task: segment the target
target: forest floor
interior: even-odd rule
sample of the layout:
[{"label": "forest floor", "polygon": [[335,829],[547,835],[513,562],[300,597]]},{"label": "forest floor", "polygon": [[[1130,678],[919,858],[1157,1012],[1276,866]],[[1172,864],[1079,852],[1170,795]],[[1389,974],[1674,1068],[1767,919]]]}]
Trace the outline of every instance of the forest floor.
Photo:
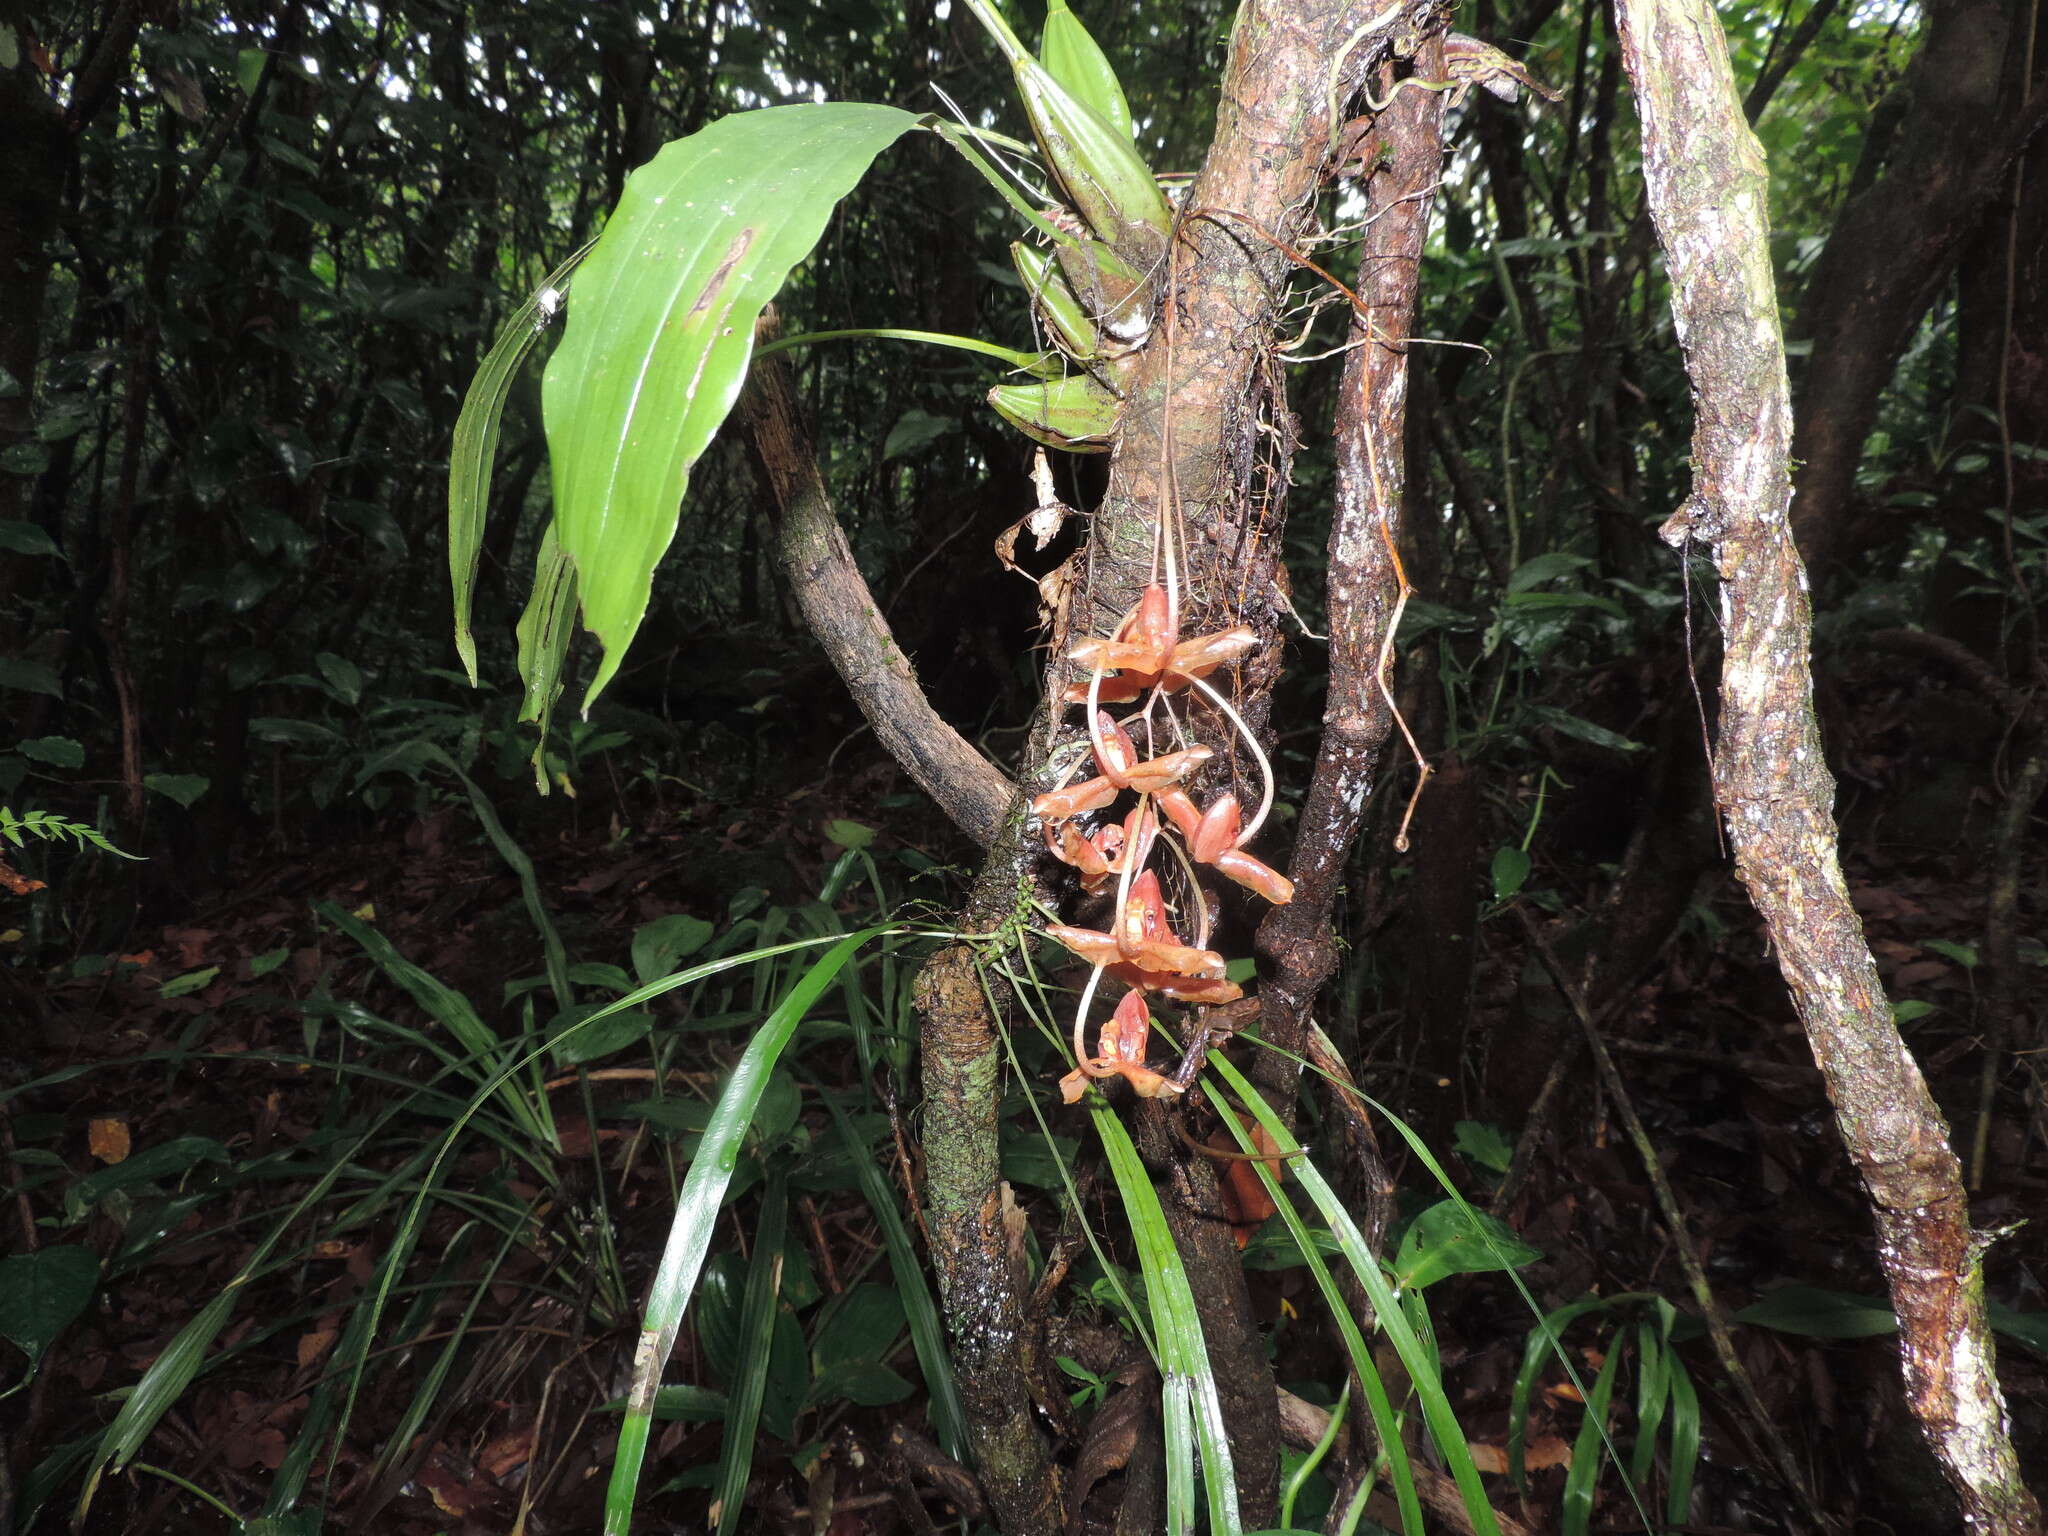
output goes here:
[{"label": "forest floor", "polygon": [[[419,1026],[422,1015],[358,945],[312,914],[323,901],[374,925],[399,953],[505,1028],[504,983],[542,969],[518,881],[458,796],[416,814],[394,811],[283,847],[250,841],[212,888],[148,900],[148,919],[114,955],[62,955],[37,984],[7,971],[6,1080],[43,1079],[0,1118],[15,1196],[0,1252],[86,1243],[102,1257],[106,1281],[2,1416],[20,1497],[42,1491],[30,1469],[92,1441],[143,1369],[253,1262],[257,1273],[207,1354],[214,1364],[177,1398],[128,1471],[104,1480],[83,1528],[95,1532],[237,1530],[185,1485],[253,1517],[291,1458],[397,1217],[301,1235],[286,1264],[257,1253],[275,1217],[312,1183],[337,1120],[336,1075],[304,1062],[348,1054],[352,1008]],[[1767,1437],[1780,1436],[1826,1510],[1864,1531],[1940,1532],[1954,1517],[1900,1396],[1864,1203],[1775,971],[1731,881],[1607,1028],[1700,1254],[1770,1418],[1762,1426],[1740,1408],[1696,1324],[1674,1335],[1701,1400],[1702,1463],[1693,1532],[1806,1529],[1768,1473]],[[402,1287],[386,1317],[417,1360],[368,1376],[336,1459],[321,1445],[297,1471],[327,1493],[331,1528],[413,1533],[594,1530],[614,1418],[604,1409],[632,1324],[577,1308],[561,1233],[538,1234],[482,1289],[424,1309]],[[720,804],[672,789],[658,805],[645,789],[524,805],[513,820],[573,962],[624,967],[636,928],[679,911],[719,923],[739,888],[794,904],[818,891],[839,854],[831,823],[857,821],[938,901],[971,851],[928,823],[886,765],[854,763],[820,787],[759,780]],[[1877,827],[1847,848],[1853,894],[1907,1029],[1968,1156],[1983,1069],[1968,947],[1982,926],[1981,865],[1966,850],[1887,840]],[[1641,1164],[1581,1065],[1524,1184],[1502,1214],[1544,1256],[1521,1273],[1542,1305],[1655,1292],[1694,1312]],[[1498,1273],[1455,1278],[1430,1298],[1453,1397],[1500,1507],[1550,1532],[1584,1412],[1577,1390],[1551,1373],[1528,1410],[1526,1498],[1504,1477],[1512,1392],[1534,1319]],[[851,1535],[913,1529],[879,1451],[897,1422],[923,1428],[923,1394],[806,1418],[802,1446],[763,1436],[754,1474],[761,1528]],[[1999,1241],[1988,1260],[1992,1295],[2024,1313],[2000,1339],[2002,1376],[2037,1487],[2048,1485],[2048,1233],[2037,1223]],[[658,1427],[647,1483],[648,1530],[702,1531],[720,1425],[679,1421]],[[1319,1401],[1335,1394],[1313,1292],[1298,1266],[1253,1273],[1256,1304],[1275,1327],[1281,1380]],[[874,1261],[878,1238],[858,1195],[821,1191],[792,1219],[821,1290],[836,1294]],[[1992,1123],[1976,1225],[2006,1229],[2041,1211],[2048,1181],[2024,1119]],[[1470,1039],[1522,1027],[1536,991],[1515,923],[1491,923],[1479,944]],[[637,1299],[667,1223],[668,1183],[645,1161],[611,1191],[621,1267]],[[1446,1161],[1480,1202],[1497,1183],[1502,1132],[1473,1120]],[[452,1362],[459,1389],[410,1419],[431,1340],[465,1328],[477,1347]],[[1588,1379],[1625,1339],[1619,1309],[1568,1334]],[[550,1085],[565,1158],[592,1155],[571,1072]],[[1367,1087],[1402,1100],[1399,1044],[1361,1065]],[[1594,1528],[1641,1528],[1609,1474]],[[261,1186],[220,1176],[296,1150],[305,1156]],[[64,1484],[37,1528],[58,1530],[82,1467],[75,1449]],[[1397,1170],[1407,1204],[1427,1203],[1427,1177],[1406,1160]],[[677,1065],[715,1069],[732,1056],[723,1036]],[[872,1456],[821,1476],[824,1442]],[[600,1118],[596,1156],[623,1155],[622,1131]],[[543,1285],[573,1300],[536,1309],[528,1292]],[[478,1152],[458,1168],[486,1174],[496,1159]],[[637,1089],[601,1082],[598,1106]],[[1054,1202],[1029,1202],[1051,1233]],[[379,1459],[400,1434],[411,1454]],[[1624,1448],[1635,1420],[1615,1413]]]}]

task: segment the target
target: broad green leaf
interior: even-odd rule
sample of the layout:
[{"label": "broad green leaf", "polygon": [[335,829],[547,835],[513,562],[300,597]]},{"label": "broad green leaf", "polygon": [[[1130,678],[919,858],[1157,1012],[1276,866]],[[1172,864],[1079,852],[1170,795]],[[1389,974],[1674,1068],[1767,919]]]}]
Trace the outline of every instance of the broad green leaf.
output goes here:
[{"label": "broad green leaf", "polygon": [[945,434],[959,430],[959,423],[956,418],[940,416],[913,406],[899,417],[885,440],[883,459],[888,460],[914,453]]},{"label": "broad green leaf", "polygon": [[1974,969],[1979,963],[1980,956],[1976,946],[1941,940],[1923,940],[1922,948],[1943,956],[1968,969]]},{"label": "broad green leaf", "polygon": [[1620,752],[1637,752],[1645,750],[1645,744],[1620,735],[1566,711],[1550,706],[1530,705],[1527,711],[1534,720],[1573,738]]},{"label": "broad green leaf", "polygon": [[319,671],[343,702],[353,705],[360,701],[364,684],[363,674],[355,664],[336,654],[322,651],[315,656],[315,663]]},{"label": "broad green leaf", "polygon": [[1403,1288],[1421,1289],[1450,1274],[1488,1272],[1520,1267],[1541,1257],[1540,1251],[1521,1242],[1504,1222],[1448,1199],[1421,1212],[1408,1227],[1391,1268]]},{"label": "broad green leaf", "polygon": [[204,775],[155,773],[144,776],[144,788],[173,800],[182,807],[189,808],[210,789],[210,778]]},{"label": "broad green leaf", "polygon": [[1506,591],[1511,594],[1528,592],[1545,581],[1558,578],[1595,564],[1589,557],[1562,552],[1547,552],[1525,561],[1511,573],[1506,584]]},{"label": "broad green leaf", "polygon": [[875,830],[861,823],[843,819],[836,819],[827,823],[824,830],[828,839],[838,846],[850,850],[866,848],[872,844],[876,835]]},{"label": "broad green leaf", "polygon": [[1513,1147],[1501,1129],[1491,1123],[1461,1120],[1454,1125],[1454,1150],[1474,1165],[1499,1174],[1506,1173],[1512,1161]]},{"label": "broad green leaf", "polygon": [[160,997],[167,1000],[187,995],[205,989],[217,976],[221,967],[213,966],[194,970],[164,982],[159,989]]},{"label": "broad green leaf", "polygon": [[1493,857],[1491,871],[1494,899],[1501,902],[1517,894],[1522,888],[1531,870],[1532,862],[1529,853],[1516,845],[1505,845],[1498,849]]},{"label": "broad green leaf", "polygon": [[1988,1321],[1993,1329],[2041,1355],[2048,1356],[2048,1314],[2040,1311],[2021,1312],[1994,1301],[1987,1304]]},{"label": "broad green leaf", "polygon": [[910,1382],[885,1365],[870,1361],[841,1363],[821,1370],[810,1384],[808,1396],[811,1404],[824,1405],[841,1399],[863,1407],[889,1406],[902,1401],[915,1390]]},{"label": "broad green leaf", "polygon": [[1733,1320],[1805,1337],[1846,1339],[1881,1335],[1895,1331],[1898,1323],[1891,1307],[1880,1299],[1802,1285],[1788,1285],[1772,1291],[1759,1301],[1735,1313]]},{"label": "broad green leaf", "polygon": [[100,1268],[97,1254],[82,1245],[60,1245],[0,1260],[0,1334],[27,1353],[32,1367],[56,1336],[86,1308],[98,1283]]},{"label": "broad green leaf", "polygon": [[716,1379],[729,1385],[737,1377],[741,1351],[741,1307],[748,1269],[747,1260],[736,1251],[713,1255],[705,1265],[694,1301],[693,1318],[699,1349]]},{"label": "broad green leaf", "polygon": [[55,671],[44,663],[13,657],[0,657],[0,688],[39,693],[58,698],[62,698],[62,690]]},{"label": "broad green leaf", "polygon": [[75,770],[83,767],[84,753],[81,743],[72,738],[52,736],[23,740],[14,748],[25,757],[61,769]]},{"label": "broad green leaf", "polygon": [[578,572],[584,625],[596,633],[605,652],[584,701],[586,709],[615,673],[645,611],[654,567],[673,538],[691,469],[731,409],[752,354],[754,322],[794,265],[810,254],[835,206],[881,152],[917,123],[915,115],[881,104],[823,103],[736,113],[668,146],[628,179],[618,208],[577,276],[565,334],[544,375],[543,411],[552,460],[558,538]]},{"label": "broad green leaf", "polygon": [[[612,1015],[562,1040],[554,1049],[554,1059],[559,1066],[566,1067],[595,1061],[636,1044],[650,1033],[654,1022],[652,1014],[642,1011]],[[550,1038],[562,1034],[596,1011],[596,1004],[580,1004],[564,1011],[550,1026]]]},{"label": "broad green leaf", "polygon": [[61,551],[41,527],[31,522],[17,519],[0,519],[0,548],[16,554],[35,556],[58,555]]},{"label": "broad green leaf", "polygon": [[708,921],[685,914],[670,914],[642,925],[634,934],[630,951],[635,971],[642,984],[671,973],[677,963],[698,951],[712,936],[714,929]]},{"label": "broad green leaf", "polygon": [[870,1282],[856,1285],[834,1301],[830,1314],[820,1326],[812,1349],[820,1375],[835,1366],[884,1360],[907,1324],[903,1302],[894,1288]]},{"label": "broad green leaf", "polygon": [[250,733],[259,740],[286,744],[325,747],[340,747],[345,740],[336,732],[315,722],[283,717],[256,717],[249,722]]},{"label": "broad green leaf", "polygon": [[472,597],[487,512],[492,466],[503,409],[521,364],[554,317],[573,272],[595,243],[590,241],[557,267],[506,323],[472,381],[456,425],[450,452],[449,509],[449,555],[453,588],[456,646],[472,687],[479,682],[471,622]]}]

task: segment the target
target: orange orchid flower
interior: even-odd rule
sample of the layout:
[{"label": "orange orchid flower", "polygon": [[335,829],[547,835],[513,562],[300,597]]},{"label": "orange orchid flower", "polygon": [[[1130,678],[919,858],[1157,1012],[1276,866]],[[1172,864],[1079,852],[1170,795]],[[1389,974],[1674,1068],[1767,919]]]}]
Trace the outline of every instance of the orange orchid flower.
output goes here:
[{"label": "orange orchid flower", "polygon": [[1102,966],[1110,976],[1136,989],[1190,1002],[1224,1003],[1242,996],[1242,989],[1227,979],[1224,958],[1212,951],[1183,945],[1166,920],[1163,894],[1156,873],[1148,869],[1136,877],[1111,933],[1059,925],[1048,926],[1048,935],[1091,964]]},{"label": "orange orchid flower", "polygon": [[1094,895],[1119,878],[1125,870],[1143,867],[1161,825],[1149,801],[1143,801],[1121,823],[1104,826],[1090,837],[1068,821],[1046,826],[1044,835],[1048,849],[1057,858],[1079,870],[1084,891]]},{"label": "orange orchid flower", "polygon": [[1144,1065],[1150,1034],[1149,1012],[1142,992],[1133,989],[1127,993],[1099,1034],[1097,1055],[1083,1059],[1078,1067],[1060,1080],[1063,1101],[1071,1104],[1082,1098],[1088,1079],[1114,1075],[1124,1077],[1140,1097],[1153,1098],[1175,1095],[1185,1091],[1165,1075]]},{"label": "orange orchid flower", "polygon": [[1169,787],[1214,755],[1206,745],[1169,753],[1148,761],[1138,762],[1136,748],[1129,735],[1105,713],[1098,712],[1092,740],[1101,775],[1034,798],[1032,811],[1042,822],[1056,822],[1109,806],[1125,788],[1150,793]]},{"label": "orange orchid flower", "polygon": [[[1155,582],[1146,586],[1136,606],[1126,615],[1112,638],[1089,637],[1075,643],[1069,651],[1070,660],[1106,675],[1095,691],[1099,702],[1131,702],[1156,687],[1173,693],[1246,654],[1259,643],[1255,631],[1243,625],[1181,642],[1168,623],[1168,599],[1164,587]],[[1086,702],[1091,685],[1080,683],[1067,688],[1067,702]]]},{"label": "orange orchid flower", "polygon": [[1294,889],[1289,879],[1236,846],[1242,826],[1242,813],[1235,794],[1224,792],[1205,811],[1199,811],[1191,797],[1176,785],[1157,794],[1160,806],[1182,835],[1194,861],[1209,865],[1277,906],[1290,903]]}]

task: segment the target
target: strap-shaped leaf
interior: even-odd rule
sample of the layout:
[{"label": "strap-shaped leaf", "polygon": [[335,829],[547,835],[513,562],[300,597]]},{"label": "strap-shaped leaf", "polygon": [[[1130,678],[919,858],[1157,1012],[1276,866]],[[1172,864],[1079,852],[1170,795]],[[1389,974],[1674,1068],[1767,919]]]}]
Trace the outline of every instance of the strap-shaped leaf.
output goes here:
[{"label": "strap-shaped leaf", "polygon": [[548,792],[545,759],[552,706],[562,687],[561,676],[572,631],[577,591],[577,571],[559,545],[556,522],[549,522],[537,554],[533,589],[516,629],[519,671],[526,684],[520,720],[539,722],[540,730],[533,757],[537,787],[542,795]]},{"label": "strap-shaped leaf", "polygon": [[829,103],[770,108],[728,116],[665,148],[627,180],[619,206],[577,275],[565,336],[543,376],[544,419],[551,453],[558,538],[578,573],[584,624],[596,633],[605,653],[584,702],[586,708],[614,675],[646,609],[653,569],[673,538],[690,470],[724,420],[738,393],[752,352],[754,322],[796,264],[811,252],[838,200],[850,191],[878,154],[919,121],[900,109],[875,104]]},{"label": "strap-shaped leaf", "polygon": [[478,684],[478,671],[471,625],[472,597],[483,537],[494,456],[503,410],[520,366],[554,317],[574,271],[596,242],[588,242],[563,262],[506,322],[472,382],[459,415],[451,447],[449,489],[449,555],[453,591],[456,646],[472,687]]}]

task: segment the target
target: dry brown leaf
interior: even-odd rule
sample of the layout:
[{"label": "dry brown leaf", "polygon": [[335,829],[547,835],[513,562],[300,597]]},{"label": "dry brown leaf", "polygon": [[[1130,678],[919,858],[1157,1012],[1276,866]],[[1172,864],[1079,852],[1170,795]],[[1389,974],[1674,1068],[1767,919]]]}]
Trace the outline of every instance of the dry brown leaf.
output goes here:
[{"label": "dry brown leaf", "polygon": [[88,1143],[90,1154],[103,1163],[111,1165],[121,1163],[131,1154],[131,1138],[129,1128],[125,1120],[119,1117],[96,1117],[89,1122]]},{"label": "dry brown leaf", "polygon": [[337,1330],[330,1328],[322,1328],[302,1334],[297,1341],[296,1351],[297,1365],[303,1369],[323,1358],[337,1338]]},{"label": "dry brown leaf", "polygon": [[[1572,1453],[1570,1445],[1557,1435],[1546,1435],[1526,1444],[1524,1454],[1525,1469],[1529,1471],[1539,1471],[1569,1465]],[[1504,1475],[1509,1471],[1506,1447],[1475,1443],[1470,1446],[1474,1465],[1480,1473]]]}]

